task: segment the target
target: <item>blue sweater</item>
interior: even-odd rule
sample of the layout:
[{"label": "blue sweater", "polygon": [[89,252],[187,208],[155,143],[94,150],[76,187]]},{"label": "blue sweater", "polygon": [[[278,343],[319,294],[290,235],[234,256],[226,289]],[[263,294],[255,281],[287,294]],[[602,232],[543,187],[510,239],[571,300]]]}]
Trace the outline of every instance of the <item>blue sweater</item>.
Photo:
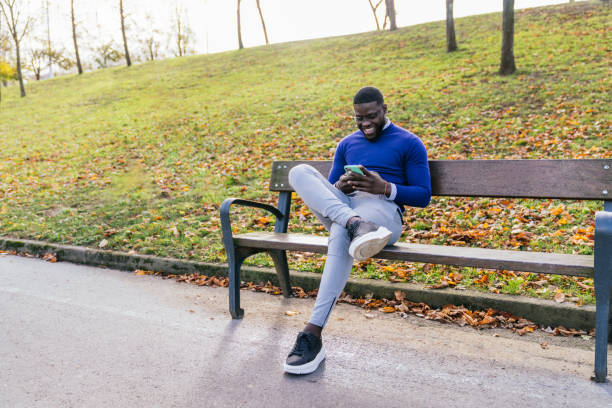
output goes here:
[{"label": "blue sweater", "polygon": [[397,194],[394,200],[402,209],[404,205],[419,207],[424,207],[430,202],[431,194],[431,183],[426,148],[417,136],[402,128],[391,123],[374,142],[366,139],[360,130],[342,139],[338,145],[329,177],[330,183],[335,183],[344,172],[344,165],[362,165],[369,170],[377,172],[385,181],[396,184]]}]

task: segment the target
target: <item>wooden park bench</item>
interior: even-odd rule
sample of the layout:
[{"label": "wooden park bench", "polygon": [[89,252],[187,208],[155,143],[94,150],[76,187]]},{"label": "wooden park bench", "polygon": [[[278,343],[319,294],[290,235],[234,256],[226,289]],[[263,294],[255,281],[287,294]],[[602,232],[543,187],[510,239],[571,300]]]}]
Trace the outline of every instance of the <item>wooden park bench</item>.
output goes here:
[{"label": "wooden park bench", "polygon": [[[607,348],[610,326],[610,297],[612,285],[612,159],[584,159],[584,160],[436,160],[429,161],[433,196],[443,196],[591,200],[604,200],[604,211],[596,212],[594,255],[580,255],[422,244],[400,243],[385,248],[375,257],[384,259],[552,274],[593,277],[596,296],[596,325],[595,380],[602,383],[607,378]],[[222,203],[220,210],[223,238],[229,266],[229,308],[233,319],[241,318],[244,312],[240,307],[240,268],[246,257],[265,251],[272,257],[284,297],[290,297],[291,290],[286,250],[320,253],[327,252],[327,237],[293,233],[287,233],[290,212],[292,187],[288,183],[289,170],[300,163],[309,163],[327,177],[331,168],[331,161],[275,161],[273,165],[269,189],[279,193],[278,207],[243,199],[229,198]],[[233,235],[230,219],[230,209],[232,205],[255,207],[269,211],[277,218],[273,232],[256,232]]]}]

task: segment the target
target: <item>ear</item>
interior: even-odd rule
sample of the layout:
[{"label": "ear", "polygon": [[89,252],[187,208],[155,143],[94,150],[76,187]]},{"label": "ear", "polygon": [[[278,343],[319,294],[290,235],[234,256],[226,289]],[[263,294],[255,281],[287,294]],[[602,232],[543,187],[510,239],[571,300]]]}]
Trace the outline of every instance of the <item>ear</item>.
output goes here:
[{"label": "ear", "polygon": [[387,112],[387,105],[385,104],[383,104],[383,112],[386,116]]}]

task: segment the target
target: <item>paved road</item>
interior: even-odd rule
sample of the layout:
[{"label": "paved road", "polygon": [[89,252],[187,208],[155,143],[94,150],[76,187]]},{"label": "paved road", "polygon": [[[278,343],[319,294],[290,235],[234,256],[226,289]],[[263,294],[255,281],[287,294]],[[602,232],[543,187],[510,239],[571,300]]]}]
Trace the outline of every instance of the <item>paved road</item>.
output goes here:
[{"label": "paved road", "polygon": [[[543,334],[520,337],[505,330],[475,330],[425,321],[412,316],[407,319],[376,313],[374,318],[367,318],[361,309],[341,304],[334,313],[324,336],[329,358],[314,374],[302,377],[283,374],[281,364],[312,307],[312,300],[289,299],[242,291],[245,320],[232,322],[226,310],[227,290],[193,286],[155,277],[62,263],[50,264],[40,260],[0,255],[0,407],[312,407],[470,407],[494,404],[499,407],[612,407],[612,385],[591,383],[594,340],[558,338]],[[284,312],[293,309],[300,313],[292,318]]]}]

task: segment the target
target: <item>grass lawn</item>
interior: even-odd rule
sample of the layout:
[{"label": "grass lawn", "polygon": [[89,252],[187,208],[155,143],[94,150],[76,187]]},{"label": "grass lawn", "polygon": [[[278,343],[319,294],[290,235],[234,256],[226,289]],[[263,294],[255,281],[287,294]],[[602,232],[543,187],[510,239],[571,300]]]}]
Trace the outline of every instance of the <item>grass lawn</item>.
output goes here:
[{"label": "grass lawn", "polygon": [[[180,58],[63,77],[27,85],[28,98],[18,98],[18,86],[3,90],[0,112],[0,235],[215,262],[225,262],[217,210],[224,197],[235,196],[275,203],[276,197],[267,190],[271,164],[274,159],[332,159],[337,141],[354,130],[351,97],[361,86],[374,85],[384,90],[391,120],[421,136],[432,159],[555,158],[612,158],[611,61],[612,8],[583,2],[575,4],[516,11],[515,50],[518,74],[508,77],[497,76],[501,37],[501,14],[491,14],[455,20],[460,51],[446,54],[444,22],[402,28],[394,32],[378,32],[254,48],[211,55]],[[578,203],[569,201],[435,198],[426,209],[408,209],[402,241],[592,254],[594,213],[602,208],[602,202]],[[354,266],[355,276],[436,284],[446,279],[452,286],[551,298],[560,292],[576,303],[593,303],[592,279],[431,265],[369,261]],[[299,199],[294,202],[290,231],[325,233]],[[271,220],[259,211],[240,210],[238,230],[269,230]],[[320,271],[324,260],[321,256],[295,253],[290,255],[291,268]],[[256,265],[271,265],[271,259],[261,254],[249,259]]]}]

